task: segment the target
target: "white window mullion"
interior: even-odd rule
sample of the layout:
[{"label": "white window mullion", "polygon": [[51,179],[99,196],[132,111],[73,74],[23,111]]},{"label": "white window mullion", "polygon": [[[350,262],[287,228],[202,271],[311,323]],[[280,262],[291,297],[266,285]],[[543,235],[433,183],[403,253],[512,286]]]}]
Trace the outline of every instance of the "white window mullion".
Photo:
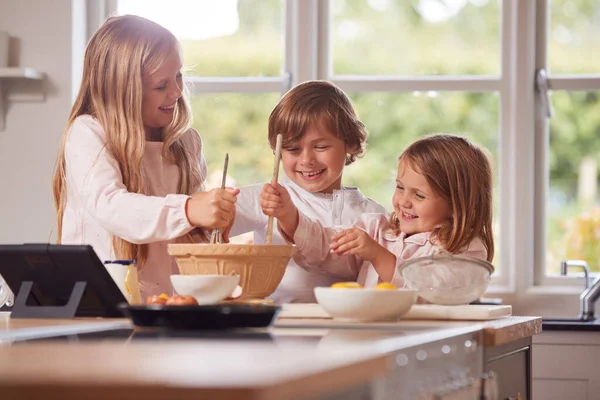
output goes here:
[{"label": "white window mullion", "polygon": [[509,280],[510,286],[518,292],[524,292],[533,282],[534,253],[531,245],[534,241],[534,164],[533,160],[534,148],[534,75],[535,59],[534,55],[535,37],[535,1],[503,0],[504,10],[503,17],[508,20],[503,26],[505,30],[503,36],[504,42],[502,79],[503,83],[501,105],[501,151],[500,155],[501,181],[501,222],[502,226],[501,253],[500,259],[510,274]]},{"label": "white window mullion", "polygon": [[551,90],[587,91],[600,91],[600,75],[576,75],[572,76],[568,75],[556,75],[550,77],[548,81]]},{"label": "white window mullion", "polygon": [[291,38],[292,48],[291,61],[292,87],[303,81],[318,79],[318,28],[319,0],[290,0],[287,4],[293,17],[291,24],[292,33]]},{"label": "white window mullion", "polygon": [[502,264],[501,274],[492,281],[491,292],[495,289],[499,291],[514,291],[515,269],[512,261],[514,256],[511,250],[513,245],[512,238],[514,229],[511,217],[513,198],[511,191],[507,189],[513,184],[515,175],[512,170],[515,155],[513,138],[510,131],[514,125],[514,114],[511,105],[511,97],[515,72],[512,67],[514,56],[514,46],[516,34],[515,13],[515,5],[508,1],[502,1],[501,28],[501,75],[499,89],[500,102],[499,117],[499,125],[498,174],[499,205],[498,209],[500,228],[500,240],[495,249],[498,258]]},{"label": "white window mullion", "polygon": [[317,79],[326,80],[330,79],[333,74],[333,61],[332,32],[331,28],[332,24],[331,15],[331,0],[318,0],[318,24],[317,41],[318,45],[317,54]]},{"label": "white window mullion", "polygon": [[410,77],[370,76],[333,76],[331,80],[344,90],[352,92],[373,92],[371,91],[384,92],[388,91],[397,92],[428,91],[453,91],[476,92],[490,92],[499,91],[501,85],[499,77],[476,76]]},{"label": "white window mullion", "polygon": [[186,82],[193,87],[193,93],[264,93],[281,92],[283,88],[287,85],[286,77],[257,78],[245,77],[201,77],[193,76],[191,77],[186,77]]},{"label": "white window mullion", "polygon": [[[548,116],[550,104],[547,91],[543,89],[542,85],[537,85],[535,92],[536,109],[535,114],[535,152],[534,156],[535,164],[535,208],[534,221],[536,234],[534,240],[535,259],[534,264],[534,285],[545,284],[546,250],[546,201],[548,194],[549,170],[548,160],[549,150],[549,125]],[[547,60],[547,53],[549,22],[548,4],[546,0],[536,0],[536,58],[535,71],[548,71]],[[541,78],[538,72],[537,78]]]}]

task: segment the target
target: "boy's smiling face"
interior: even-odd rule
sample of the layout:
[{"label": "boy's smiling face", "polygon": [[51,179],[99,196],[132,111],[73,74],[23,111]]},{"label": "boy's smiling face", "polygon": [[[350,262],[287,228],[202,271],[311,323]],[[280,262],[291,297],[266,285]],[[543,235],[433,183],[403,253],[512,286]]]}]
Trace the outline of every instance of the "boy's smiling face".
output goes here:
[{"label": "boy's smiling face", "polygon": [[324,124],[319,123],[308,128],[299,142],[289,144],[282,149],[281,156],[284,171],[289,178],[300,187],[312,193],[331,193],[336,189],[341,189],[342,175],[346,160],[347,149],[344,141],[328,130]]}]

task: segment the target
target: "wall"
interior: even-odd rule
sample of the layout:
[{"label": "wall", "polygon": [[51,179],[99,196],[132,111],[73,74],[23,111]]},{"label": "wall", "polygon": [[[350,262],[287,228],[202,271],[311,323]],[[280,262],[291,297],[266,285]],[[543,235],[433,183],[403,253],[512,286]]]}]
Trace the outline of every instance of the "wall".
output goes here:
[{"label": "wall", "polygon": [[5,131],[0,131],[0,243],[47,242],[54,239],[55,217],[51,193],[51,180],[58,144],[66,122],[78,80],[73,77],[78,75],[81,62],[74,62],[73,54],[80,55],[81,48],[85,43],[85,3],[81,0],[55,0],[51,2],[35,0],[0,0],[0,30],[7,30],[11,37],[11,55],[8,66],[33,67],[47,74],[44,82],[45,100],[41,102],[8,102],[7,107]]}]

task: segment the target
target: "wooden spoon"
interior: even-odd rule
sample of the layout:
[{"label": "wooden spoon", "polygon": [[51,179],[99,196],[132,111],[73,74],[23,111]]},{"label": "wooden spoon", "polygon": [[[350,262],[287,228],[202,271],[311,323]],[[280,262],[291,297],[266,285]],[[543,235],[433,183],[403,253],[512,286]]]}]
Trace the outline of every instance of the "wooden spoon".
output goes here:
[{"label": "wooden spoon", "polygon": [[[281,158],[282,134],[278,134],[276,140],[275,155],[273,173],[273,177],[271,183],[274,185],[278,183],[278,178],[279,166]],[[268,222],[266,240],[266,244],[271,244],[272,240],[273,222],[273,216],[268,216]]]}]

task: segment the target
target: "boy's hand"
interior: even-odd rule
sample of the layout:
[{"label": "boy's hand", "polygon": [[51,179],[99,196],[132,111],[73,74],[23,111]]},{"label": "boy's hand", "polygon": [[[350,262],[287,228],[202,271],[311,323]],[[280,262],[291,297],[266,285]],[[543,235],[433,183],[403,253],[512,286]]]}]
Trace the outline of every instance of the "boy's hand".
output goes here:
[{"label": "boy's hand", "polygon": [[211,229],[222,228],[230,226],[233,222],[235,214],[235,203],[237,200],[237,195],[240,189],[230,188],[222,189],[218,188],[207,192],[199,192],[192,194],[190,199],[186,202],[186,215],[191,225]]},{"label": "boy's hand", "polygon": [[264,214],[270,216],[276,217],[280,228],[288,238],[292,239],[298,224],[298,211],[289,194],[283,186],[277,183],[270,183],[264,185],[260,195],[260,205]]},{"label": "boy's hand", "polygon": [[358,228],[352,228],[341,231],[332,236],[332,242],[330,246],[331,251],[337,255],[341,256],[348,255],[357,255],[365,260],[373,262],[373,261],[381,250],[386,250],[363,230]]}]

